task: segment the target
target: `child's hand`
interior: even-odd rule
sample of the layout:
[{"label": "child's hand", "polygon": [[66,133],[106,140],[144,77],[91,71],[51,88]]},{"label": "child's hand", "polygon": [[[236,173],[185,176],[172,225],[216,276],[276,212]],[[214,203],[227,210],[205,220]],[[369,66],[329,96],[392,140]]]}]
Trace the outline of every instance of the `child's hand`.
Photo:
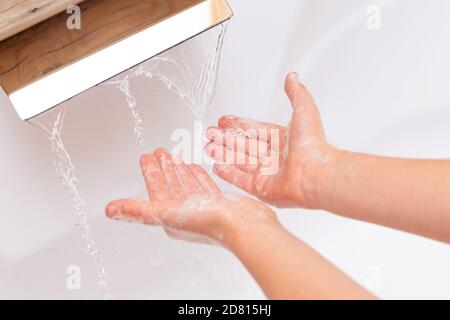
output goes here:
[{"label": "child's hand", "polygon": [[170,237],[199,242],[218,242],[225,246],[229,246],[231,240],[235,238],[236,233],[256,224],[278,224],[277,220],[272,211],[263,204],[254,200],[236,195],[222,193],[208,175],[200,166],[193,164],[188,166],[179,158],[172,159],[171,155],[165,150],[159,149],[153,154],[144,155],[141,159],[141,166],[147,188],[150,201],[143,201],[130,199],[113,201],[107,207],[106,212],[110,218],[153,225],[162,225]]},{"label": "child's hand", "polygon": [[267,202],[280,207],[296,207],[317,208],[319,200],[318,191],[321,177],[326,173],[326,168],[337,152],[327,143],[321,122],[319,111],[313,99],[307,89],[299,82],[297,73],[290,73],[286,79],[285,90],[292,104],[293,112],[290,129],[272,124],[234,117],[222,117],[219,121],[219,126],[208,128],[207,135],[210,142],[206,147],[206,152],[218,162],[214,167],[216,174],[225,180],[237,186]]},{"label": "child's hand", "polygon": [[[186,165],[178,157],[174,162],[166,150],[157,150],[154,154],[144,155],[140,161],[151,201],[125,200],[114,201],[107,206],[107,214],[110,218],[154,225],[161,225],[172,238],[205,243],[218,243],[226,247],[239,258],[260,285],[269,298],[277,299],[352,298],[371,298],[368,294],[308,246],[290,234],[280,225],[272,211],[260,202],[239,195],[221,193],[206,172],[197,165]],[[334,290],[329,290],[330,284]]]}]

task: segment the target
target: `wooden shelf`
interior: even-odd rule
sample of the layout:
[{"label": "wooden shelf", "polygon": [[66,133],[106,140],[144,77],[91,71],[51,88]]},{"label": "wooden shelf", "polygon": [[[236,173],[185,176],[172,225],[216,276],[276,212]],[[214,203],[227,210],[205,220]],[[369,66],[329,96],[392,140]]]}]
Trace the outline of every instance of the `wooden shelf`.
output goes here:
[{"label": "wooden shelf", "polygon": [[[159,22],[174,14],[205,0],[87,0],[80,3],[82,18],[82,25],[80,30],[68,30],[66,26],[67,14],[65,10],[59,14],[0,42],[0,85],[8,95],[22,88],[26,85],[62,67],[77,61],[151,25]],[[67,4],[69,1],[50,1],[59,2]]]}]

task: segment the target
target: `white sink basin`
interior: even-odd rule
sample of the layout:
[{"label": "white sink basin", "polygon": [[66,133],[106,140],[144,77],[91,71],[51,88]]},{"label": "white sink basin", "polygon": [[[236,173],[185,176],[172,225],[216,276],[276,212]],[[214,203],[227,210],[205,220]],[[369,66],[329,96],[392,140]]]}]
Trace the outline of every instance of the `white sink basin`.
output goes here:
[{"label": "white sink basin", "polygon": [[[212,125],[219,115],[230,113],[287,124],[290,114],[290,107],[282,91],[284,75],[292,69],[297,70],[314,95],[320,107],[329,139],[342,148],[394,156],[450,158],[450,91],[447,84],[450,71],[450,21],[450,3],[446,0],[422,1],[418,0],[378,1],[354,0],[287,0],[278,2],[254,0],[230,0],[235,16],[230,24],[224,47],[218,90],[209,120]],[[259,289],[237,260],[222,248],[199,246],[170,240],[159,230],[109,221],[104,217],[103,206],[113,198],[145,195],[138,166],[139,148],[133,132],[132,119],[122,94],[113,87],[92,89],[70,103],[63,132],[63,138],[77,168],[81,191],[87,203],[87,211],[110,278],[108,291],[115,298],[264,298]],[[80,238],[76,217],[71,210],[69,197],[61,187],[55,175],[49,140],[37,129],[19,120],[12,107],[1,100],[0,121],[0,200],[3,206],[0,216],[0,298],[102,298],[95,280],[95,270]],[[450,251],[449,246],[414,236],[333,216],[327,213],[280,209],[280,216],[286,227],[313,246],[358,281],[383,298],[450,298]],[[132,83],[144,121],[149,148],[174,146],[169,137],[174,129],[182,127],[192,129],[192,117],[189,110],[160,84],[142,79]],[[369,30],[366,26],[366,8],[374,2],[380,3],[382,17],[381,30]],[[68,290],[66,269],[71,265],[81,266],[82,290]]]}]

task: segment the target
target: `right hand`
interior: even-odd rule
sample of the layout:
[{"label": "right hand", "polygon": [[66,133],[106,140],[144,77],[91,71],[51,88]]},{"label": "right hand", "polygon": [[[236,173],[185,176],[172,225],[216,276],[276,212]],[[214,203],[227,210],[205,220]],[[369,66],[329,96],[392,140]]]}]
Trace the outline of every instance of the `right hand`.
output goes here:
[{"label": "right hand", "polygon": [[320,199],[320,180],[327,174],[327,169],[337,154],[337,150],[328,144],[324,133],[318,108],[309,92],[300,82],[296,73],[291,73],[286,77],[285,90],[293,107],[293,113],[290,128],[280,126],[237,117],[223,117],[219,120],[218,127],[209,127],[207,133],[207,137],[210,141],[205,148],[207,154],[217,162],[214,166],[214,170],[218,176],[266,202],[279,207],[301,207],[315,209],[319,207]]}]

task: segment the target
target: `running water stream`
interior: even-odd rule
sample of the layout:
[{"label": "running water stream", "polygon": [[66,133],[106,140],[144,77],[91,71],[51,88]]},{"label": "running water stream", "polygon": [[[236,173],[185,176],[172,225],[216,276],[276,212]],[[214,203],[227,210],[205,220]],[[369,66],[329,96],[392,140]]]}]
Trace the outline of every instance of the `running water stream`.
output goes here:
[{"label": "running water stream", "polygon": [[[173,48],[128,71],[123,76],[119,76],[108,82],[107,85],[115,85],[125,96],[133,118],[134,124],[134,129],[141,151],[146,152],[143,124],[138,108],[135,96],[131,93],[131,82],[134,78],[143,77],[152,80],[159,81],[165,85],[167,89],[176,94],[187,107],[191,110],[194,120],[194,162],[201,163],[205,119],[208,114],[211,103],[215,93],[218,75],[218,70],[224,39],[228,25],[228,21],[218,26],[219,32],[212,43],[213,47],[199,63],[192,63],[190,57],[179,51],[183,46]],[[218,30],[212,29],[202,35],[198,36],[202,41]]]},{"label": "running water stream", "polygon": [[61,135],[67,106],[65,104],[60,111],[56,114],[56,117],[51,119],[52,123],[48,126],[44,121],[32,120],[31,123],[43,130],[50,140],[54,159],[54,163],[57,175],[63,187],[68,193],[71,199],[73,213],[76,213],[79,219],[77,225],[80,231],[81,239],[85,242],[86,248],[85,252],[89,255],[95,267],[98,287],[104,292],[103,295],[105,299],[112,298],[106,291],[108,286],[109,274],[106,270],[102,257],[98,248],[92,228],[89,222],[88,217],[85,211],[86,203],[82,197],[78,185],[79,183],[75,171],[75,166],[65,146]]},{"label": "running water stream", "polygon": [[[131,79],[141,77],[161,81],[168,89],[176,94],[192,112],[196,126],[194,141],[195,153],[202,155],[203,133],[204,122],[214,95],[217,80],[221,51],[227,27],[227,23],[220,25],[220,31],[214,42],[212,52],[199,66],[191,65],[189,61],[181,61],[175,57],[174,50],[179,50],[174,48],[156,57],[137,67],[130,70],[123,76],[119,76],[106,83],[106,85],[114,85],[124,94],[132,116],[136,138],[142,152],[146,152],[143,123],[137,105],[137,101],[131,90]],[[86,204],[81,195],[75,170],[75,166],[61,136],[67,107],[66,103],[43,118],[33,119],[31,123],[44,131],[50,140],[57,174],[62,185],[71,197],[72,209],[77,215],[79,220],[77,225],[80,229],[80,235],[86,246],[86,251],[95,267],[98,287],[102,290],[105,299],[113,297],[106,292],[110,278],[105,266],[86,212]]]}]

